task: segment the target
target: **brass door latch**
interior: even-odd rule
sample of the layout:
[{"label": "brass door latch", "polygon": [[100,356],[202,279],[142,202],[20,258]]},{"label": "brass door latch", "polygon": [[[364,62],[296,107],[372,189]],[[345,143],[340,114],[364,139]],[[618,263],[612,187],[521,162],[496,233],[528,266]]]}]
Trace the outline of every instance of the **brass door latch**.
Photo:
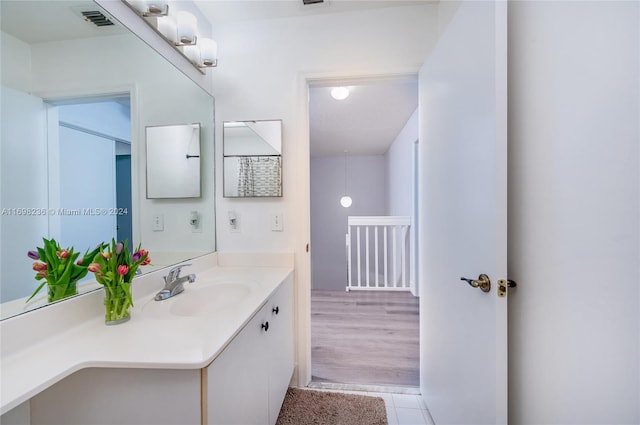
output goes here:
[{"label": "brass door latch", "polygon": [[491,288],[491,283],[489,277],[485,274],[480,274],[477,280],[470,279],[462,277],[461,276],[461,280],[465,281],[471,286],[475,288],[480,288],[484,292],[489,292]]},{"label": "brass door latch", "polygon": [[498,290],[497,288],[498,297],[506,297],[507,295],[507,288],[512,288],[517,286],[517,284],[515,281],[511,280],[500,279],[499,281],[498,279]]}]

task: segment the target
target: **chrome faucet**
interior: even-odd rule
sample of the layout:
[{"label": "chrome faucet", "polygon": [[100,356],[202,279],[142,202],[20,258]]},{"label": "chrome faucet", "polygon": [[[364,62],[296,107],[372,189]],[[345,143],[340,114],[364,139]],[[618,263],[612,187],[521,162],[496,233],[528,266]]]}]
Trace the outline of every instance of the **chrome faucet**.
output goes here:
[{"label": "chrome faucet", "polygon": [[196,279],[196,274],[190,274],[180,278],[180,274],[182,267],[189,266],[192,264],[181,264],[170,269],[168,274],[164,277],[165,285],[161,291],[157,293],[154,299],[157,301],[165,300],[184,291],[183,283],[187,281],[192,284]]}]

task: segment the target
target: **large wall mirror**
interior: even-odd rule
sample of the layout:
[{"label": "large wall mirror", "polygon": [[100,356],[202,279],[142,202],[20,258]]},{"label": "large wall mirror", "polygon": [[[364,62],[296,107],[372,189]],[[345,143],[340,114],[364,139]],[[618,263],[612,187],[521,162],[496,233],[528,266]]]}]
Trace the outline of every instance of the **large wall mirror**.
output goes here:
[{"label": "large wall mirror", "polygon": [[236,121],[223,123],[223,156],[224,190],[224,197],[282,197],[282,120],[263,120],[261,121]]},{"label": "large wall mirror", "polygon": [[[58,1],[21,1],[1,0],[1,97],[2,107],[0,167],[0,319],[46,306],[46,289],[27,304],[26,300],[38,285],[27,252],[43,245],[42,238],[54,238],[63,246],[72,246],[81,253],[103,241],[128,239],[132,246],[140,244],[151,253],[152,265],[140,269],[146,272],[169,266],[215,250],[214,137],[214,101],[210,95],[90,0]],[[200,157],[202,184],[200,197],[184,199],[147,199],[145,127],[200,123]],[[99,288],[90,277],[80,285],[80,293]],[[197,232],[189,222],[195,211],[200,220]],[[152,224],[157,216],[163,218],[162,230]],[[104,18],[111,19],[113,25],[104,25]]]}]

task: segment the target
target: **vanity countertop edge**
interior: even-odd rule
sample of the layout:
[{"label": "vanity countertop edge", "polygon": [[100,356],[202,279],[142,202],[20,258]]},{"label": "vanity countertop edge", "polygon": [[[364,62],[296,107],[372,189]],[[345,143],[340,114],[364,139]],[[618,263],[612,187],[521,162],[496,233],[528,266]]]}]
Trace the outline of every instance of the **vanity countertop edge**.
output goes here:
[{"label": "vanity countertop edge", "polygon": [[[90,318],[58,332],[52,332],[45,338],[11,352],[3,351],[1,362],[1,414],[5,413],[52,385],[79,370],[93,367],[112,368],[167,369],[200,369],[209,365],[262,307],[283,282],[293,274],[293,266],[287,261],[274,261],[275,266],[244,266],[242,262],[226,261],[219,262],[216,255],[214,265],[203,264],[187,272],[197,274],[196,282],[185,285],[185,293],[200,282],[215,280],[234,282],[252,282],[252,290],[245,298],[220,312],[196,317],[150,317],[142,312],[146,304],[152,301],[155,291],[162,288],[162,284],[157,282],[158,273],[140,281],[138,294],[134,293],[134,305],[130,321],[116,326],[106,326],[104,322],[104,310],[99,310]],[[102,300],[103,294],[98,291],[87,295]],[[29,332],[27,318],[22,318],[26,322],[24,332]],[[65,308],[73,308],[71,303]],[[3,345],[7,342],[3,336]]]}]

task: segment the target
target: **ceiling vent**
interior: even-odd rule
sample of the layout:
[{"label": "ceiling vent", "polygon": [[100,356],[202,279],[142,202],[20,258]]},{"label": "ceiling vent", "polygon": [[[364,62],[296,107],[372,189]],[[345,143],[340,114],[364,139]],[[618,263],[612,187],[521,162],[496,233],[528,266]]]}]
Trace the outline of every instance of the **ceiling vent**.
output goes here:
[{"label": "ceiling vent", "polygon": [[86,22],[92,23],[98,27],[106,27],[115,25],[109,18],[100,11],[96,10],[94,11],[82,11],[80,12],[83,18]]},{"label": "ceiling vent", "polygon": [[303,0],[303,4],[305,5],[314,4],[322,3],[325,1],[323,0]]}]

